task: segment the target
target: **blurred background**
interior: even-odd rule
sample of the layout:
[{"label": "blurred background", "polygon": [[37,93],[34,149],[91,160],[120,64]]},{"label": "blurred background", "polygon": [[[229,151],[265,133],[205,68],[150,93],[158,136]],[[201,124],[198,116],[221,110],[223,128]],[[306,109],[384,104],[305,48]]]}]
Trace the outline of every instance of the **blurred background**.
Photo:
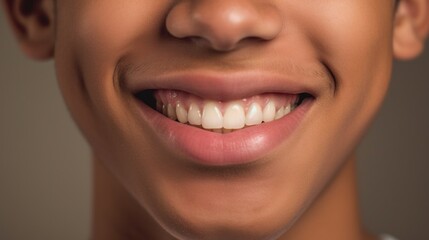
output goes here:
[{"label": "blurred background", "polygon": [[[52,61],[40,63],[29,60],[20,52],[6,23],[3,14],[0,18],[0,240],[7,240],[81,240],[88,239],[90,222],[91,177],[89,148],[68,115],[57,86]],[[429,52],[427,49],[423,56],[412,62],[395,63],[395,69],[390,91],[382,110],[359,149],[359,178],[362,213],[366,226],[374,232],[391,234],[403,240],[429,239],[429,99]]]}]

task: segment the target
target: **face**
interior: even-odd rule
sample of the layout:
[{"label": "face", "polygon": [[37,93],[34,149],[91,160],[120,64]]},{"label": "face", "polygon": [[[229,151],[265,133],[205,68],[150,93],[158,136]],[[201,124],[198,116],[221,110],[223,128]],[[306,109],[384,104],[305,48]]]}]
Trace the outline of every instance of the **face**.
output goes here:
[{"label": "face", "polygon": [[390,0],[292,1],[203,0],[171,1],[64,0],[57,3],[55,57],[58,80],[66,102],[74,119],[88,140],[95,154],[120,181],[150,215],[169,232],[178,238],[207,239],[258,239],[276,236],[287,230],[311,203],[350,156],[381,103],[387,88],[391,70],[394,3]]}]

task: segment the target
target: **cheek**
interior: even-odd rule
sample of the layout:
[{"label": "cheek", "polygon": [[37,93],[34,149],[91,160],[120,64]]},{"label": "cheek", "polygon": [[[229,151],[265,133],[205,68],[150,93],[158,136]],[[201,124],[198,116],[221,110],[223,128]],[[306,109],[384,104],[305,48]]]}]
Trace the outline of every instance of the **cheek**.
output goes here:
[{"label": "cheek", "polygon": [[291,15],[291,19],[298,25],[300,30],[306,37],[312,46],[316,47],[318,58],[329,66],[336,78],[336,90],[335,97],[338,103],[342,102],[348,105],[341,105],[353,115],[359,115],[359,112],[375,112],[385,95],[390,77],[392,57],[393,1],[388,0],[372,1],[368,0],[354,1],[343,1],[330,0],[312,4],[309,8],[307,4],[294,4],[291,14],[307,12],[303,15]]},{"label": "cheek", "polygon": [[149,49],[154,42],[159,40],[163,18],[168,8],[168,0],[152,1],[131,1],[124,4],[120,1],[112,0],[97,0],[93,1],[70,1],[63,4],[59,13],[60,23],[58,27],[58,33],[59,41],[64,47],[68,49],[67,54],[77,62],[83,73],[88,73],[92,75],[82,79],[88,87],[88,91],[95,90],[94,92],[98,92],[97,88],[107,84],[112,85],[112,76],[109,72],[109,79],[103,78],[107,71],[112,72],[120,58],[130,52],[139,48],[144,55],[144,48]]},{"label": "cheek", "polygon": [[339,109],[348,109],[342,116],[343,121],[351,136],[362,135],[367,126],[371,121],[381,105],[387,91],[390,79],[392,60],[392,17],[389,12],[375,4],[374,9],[379,9],[379,11],[371,11],[371,9],[366,9],[359,14],[353,15],[349,13],[347,18],[353,17],[348,21],[344,20],[342,25],[338,26],[338,30],[343,29],[339,38],[330,45],[332,56],[327,56],[332,58],[333,69],[337,78],[337,88],[336,103]]},{"label": "cheek", "polygon": [[[393,20],[392,11],[386,10],[387,4],[383,1],[355,1],[356,3],[348,3],[344,1],[343,6],[337,3],[335,8],[327,6],[325,10],[321,12],[320,19],[328,19],[319,24],[315,22],[312,23],[314,27],[310,29],[309,35],[315,39],[316,45],[320,46],[323,60],[324,58],[329,63],[333,71],[336,76],[338,85],[337,94],[343,91],[349,91],[351,87],[357,95],[361,95],[364,91],[367,95],[368,90],[381,81],[386,81],[390,68],[392,56],[392,28]],[[333,17],[328,15],[335,13]]]},{"label": "cheek", "polygon": [[[66,1],[59,3],[57,39],[55,59],[58,81],[66,103],[75,121],[87,139],[96,155],[105,161],[115,173],[126,172],[133,172],[125,169],[117,159],[130,159],[127,164],[132,164],[133,160],[138,154],[130,152],[127,146],[145,152],[156,151],[155,143],[149,142],[150,136],[131,136],[139,139],[130,139],[130,132],[139,132],[143,134],[147,131],[135,122],[129,111],[125,101],[126,97],[121,91],[114,77],[116,65],[121,58],[131,50],[141,49],[150,49],[153,42],[157,40],[163,13],[167,10],[166,0],[152,1],[131,1],[124,4],[119,1],[105,0],[93,1]],[[131,146],[134,142],[139,142],[139,146]]]},{"label": "cheek", "polygon": [[320,49],[321,57],[328,64],[336,78],[336,91],[333,109],[341,109],[342,113],[339,118],[350,126],[355,126],[362,133],[363,126],[367,125],[380,106],[385,96],[390,78],[392,59],[392,47],[393,9],[392,1],[382,0],[378,1],[340,1],[340,3],[330,5],[326,4],[320,7],[315,19],[324,19],[328,21],[310,22],[308,35]]},{"label": "cheek", "polygon": [[[307,187],[317,191],[317,186],[321,187],[319,183],[325,183],[353,152],[378,110],[383,100],[387,90],[390,77],[392,56],[392,13],[386,9],[386,1],[363,1],[337,1],[333,4],[323,2],[307,10],[308,14],[301,16],[293,16],[300,30],[317,50],[318,58],[329,66],[336,79],[336,86],[335,93],[331,96],[321,96],[318,103],[322,107],[314,108],[312,113],[315,117],[305,130],[305,134],[293,144],[293,149],[298,149],[297,154],[294,159],[301,159],[293,169],[301,169],[303,173],[307,172],[310,180]],[[300,167],[299,162],[306,162],[306,169]],[[294,9],[294,12],[304,12],[304,9]],[[306,152],[305,156],[301,155]]]},{"label": "cheek", "polygon": [[[74,118],[81,128],[85,128],[82,132],[90,134],[100,127],[95,119],[101,118],[101,122],[106,122],[108,118],[120,123],[122,119],[114,119],[113,116],[121,116],[122,106],[118,105],[119,89],[114,79],[115,66],[119,60],[136,42],[149,37],[156,38],[159,27],[158,23],[163,13],[162,9],[167,9],[164,1],[131,1],[124,5],[121,1],[105,0],[92,1],[67,1],[59,2],[58,13],[59,24],[57,28],[56,61],[58,78],[62,92]],[[150,48],[150,40],[148,44]]]},{"label": "cheek", "polygon": [[[363,6],[353,6],[356,8],[366,8],[360,12],[350,10],[342,12],[330,21],[321,23],[313,23],[316,28],[320,29],[320,33],[314,29],[312,38],[320,48],[321,58],[328,64],[336,78],[336,93],[330,100],[324,102],[325,106],[318,116],[327,116],[319,122],[315,129],[310,130],[320,144],[314,151],[324,157],[323,164],[313,162],[316,170],[314,176],[321,173],[325,175],[325,180],[332,175],[332,171],[342,165],[354,151],[380,108],[387,91],[392,67],[392,15],[376,3],[373,10],[368,9]],[[329,19],[325,15],[320,18]]]}]

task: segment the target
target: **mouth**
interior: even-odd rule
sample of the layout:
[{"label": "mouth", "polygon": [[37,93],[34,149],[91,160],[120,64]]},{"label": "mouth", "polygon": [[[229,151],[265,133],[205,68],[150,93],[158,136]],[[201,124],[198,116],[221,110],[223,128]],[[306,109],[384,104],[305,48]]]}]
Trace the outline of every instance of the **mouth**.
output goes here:
[{"label": "mouth", "polygon": [[201,166],[218,167],[245,165],[268,160],[267,156],[280,146],[286,146],[288,140],[292,140],[294,134],[307,116],[309,111],[320,95],[324,85],[322,81],[312,81],[302,78],[286,78],[282,76],[258,72],[234,73],[229,75],[209,72],[199,73],[180,73],[157,76],[143,81],[138,78],[126,78],[125,84],[134,97],[142,124],[150,127],[149,129],[159,141],[173,161],[183,161]]},{"label": "mouth", "polygon": [[193,94],[178,90],[150,89],[137,92],[134,96],[137,100],[166,117],[179,123],[216,133],[225,134],[231,133],[246,128],[263,124],[269,123],[287,116],[306,101],[311,101],[314,97],[308,93],[291,94],[277,93],[265,93],[230,101],[211,100],[202,98]]}]

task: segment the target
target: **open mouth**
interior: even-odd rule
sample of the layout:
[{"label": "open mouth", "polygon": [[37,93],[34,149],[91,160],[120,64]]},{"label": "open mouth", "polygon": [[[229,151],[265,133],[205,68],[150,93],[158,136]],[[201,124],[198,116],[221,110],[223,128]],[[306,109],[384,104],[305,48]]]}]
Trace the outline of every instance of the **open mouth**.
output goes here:
[{"label": "open mouth", "polygon": [[264,93],[246,98],[229,101],[209,100],[183,91],[175,90],[151,89],[137,92],[134,96],[140,101],[156,111],[173,120],[178,122],[217,133],[228,133],[245,128],[270,122],[283,118],[291,113],[306,101],[314,98],[311,94],[307,93],[294,94],[276,93]]},{"label": "open mouth", "polygon": [[137,76],[131,75],[124,78],[125,85],[136,101],[135,106],[139,109],[137,119],[141,119],[142,126],[150,126],[143,131],[150,131],[152,136],[159,140],[159,145],[165,147],[166,152],[178,157],[167,158],[174,160],[182,160],[202,166],[227,166],[249,164],[263,159],[267,160],[266,156],[282,145],[292,143],[291,138],[302,133],[308,123],[307,119],[311,118],[313,107],[317,106],[318,100],[329,82],[295,73],[285,74],[279,74],[257,70],[229,72],[224,72],[205,70],[168,72],[152,76]]}]

